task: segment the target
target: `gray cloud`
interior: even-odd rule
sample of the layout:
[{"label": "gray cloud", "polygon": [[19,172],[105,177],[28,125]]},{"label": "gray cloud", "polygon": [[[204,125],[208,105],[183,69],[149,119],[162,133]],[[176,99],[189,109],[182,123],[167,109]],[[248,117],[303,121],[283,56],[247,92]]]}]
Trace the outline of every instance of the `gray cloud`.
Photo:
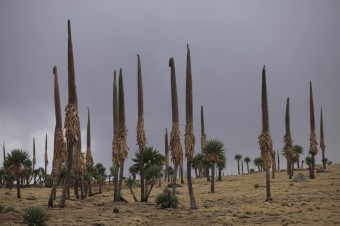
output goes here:
[{"label": "gray cloud", "polygon": [[[137,119],[137,54],[141,54],[144,91],[146,134],[150,145],[163,152],[165,128],[171,129],[170,71],[168,65],[169,57],[175,57],[179,99],[181,132],[184,133],[185,76],[186,44],[190,44],[192,61],[194,102],[194,127],[197,142],[200,138],[200,105],[204,105],[207,137],[221,139],[226,147],[228,160],[226,174],[236,173],[236,163],[233,158],[236,153],[253,158],[260,155],[257,140],[261,127],[260,89],[261,69],[266,64],[269,101],[270,126],[275,148],[281,150],[283,145],[285,100],[291,98],[291,124],[293,138],[296,144],[302,145],[307,154],[309,145],[309,80],[313,82],[317,132],[319,128],[320,106],[324,109],[326,156],[335,163],[340,161],[339,142],[340,126],[338,118],[340,114],[339,92],[340,56],[340,31],[338,27],[339,16],[338,11],[340,4],[336,1],[288,1],[280,2],[264,1],[248,2],[230,1],[226,2],[182,1],[161,2],[155,1],[93,2],[69,1],[47,2],[36,1],[24,2],[0,1],[0,139],[5,141],[7,150],[22,148],[32,153],[32,136],[37,138],[37,150],[43,155],[45,133],[49,135],[49,158],[53,156],[54,107],[52,66],[58,66],[61,101],[63,108],[67,100],[67,18],[71,19],[75,62],[76,79],[83,139],[85,145],[86,139],[87,106],[91,109],[92,147],[95,162],[103,162],[108,169],[111,164],[112,118],[112,90],[113,70],[123,68],[126,103],[126,116],[128,133],[129,158],[136,152],[135,132]],[[43,156],[36,163],[43,166]],[[200,143],[196,143],[196,153],[200,148]],[[317,162],[321,162],[321,155],[317,154]]]}]

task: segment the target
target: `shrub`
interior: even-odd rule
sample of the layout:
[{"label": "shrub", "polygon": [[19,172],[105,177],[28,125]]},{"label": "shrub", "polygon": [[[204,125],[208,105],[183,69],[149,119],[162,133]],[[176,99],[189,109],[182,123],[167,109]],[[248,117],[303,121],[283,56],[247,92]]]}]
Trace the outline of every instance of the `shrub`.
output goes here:
[{"label": "shrub", "polygon": [[10,206],[9,207],[5,207],[7,208],[3,211],[6,213],[10,212],[14,212],[15,210],[15,208]]},{"label": "shrub", "polygon": [[175,196],[171,195],[167,195],[162,193],[157,196],[155,200],[156,204],[157,207],[159,204],[162,209],[167,208],[171,208],[169,207],[176,208],[177,208],[178,204],[178,198]]},{"label": "shrub", "polygon": [[3,205],[0,205],[0,213],[5,213],[14,212],[15,210],[15,208],[10,206],[7,207]]},{"label": "shrub", "polygon": [[43,209],[39,207],[30,207],[26,209],[23,215],[24,220],[23,223],[25,223],[29,225],[46,225],[46,221],[48,220],[49,216],[47,212]]}]

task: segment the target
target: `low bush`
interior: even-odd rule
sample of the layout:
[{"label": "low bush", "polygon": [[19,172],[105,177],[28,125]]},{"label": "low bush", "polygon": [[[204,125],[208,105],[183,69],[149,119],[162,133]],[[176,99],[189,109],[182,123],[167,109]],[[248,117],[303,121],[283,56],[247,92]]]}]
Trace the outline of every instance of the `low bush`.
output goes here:
[{"label": "low bush", "polygon": [[5,207],[7,208],[3,211],[7,213],[10,212],[14,212],[15,210],[15,208],[10,206],[9,207]]},{"label": "low bush", "polygon": [[164,194],[163,193],[158,195],[157,196],[155,200],[157,206],[161,205],[160,206],[162,209],[167,208],[177,208],[178,204],[178,198],[176,196]]},{"label": "low bush", "polygon": [[38,207],[30,207],[26,209],[23,215],[24,220],[23,223],[25,223],[29,225],[46,225],[46,221],[48,220],[49,216],[47,212],[42,208]]},{"label": "low bush", "polygon": [[7,207],[4,205],[0,205],[0,213],[5,213],[14,212],[15,210],[15,208],[10,206],[7,206]]}]

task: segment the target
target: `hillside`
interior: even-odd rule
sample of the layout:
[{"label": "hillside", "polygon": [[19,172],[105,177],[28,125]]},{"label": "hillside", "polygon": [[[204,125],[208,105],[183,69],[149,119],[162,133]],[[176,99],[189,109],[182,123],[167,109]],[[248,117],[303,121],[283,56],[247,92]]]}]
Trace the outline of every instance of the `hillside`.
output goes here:
[{"label": "hillside", "polygon": [[[155,196],[163,191],[168,183],[162,181],[162,186],[154,188],[149,199],[149,203],[135,203],[128,189],[123,189],[123,195],[130,203],[112,203],[113,190],[112,186],[105,186],[103,194],[96,195],[83,200],[77,200],[72,197],[71,201],[67,201],[65,209],[54,208],[47,209],[47,204],[50,188],[25,188],[21,191],[22,199],[17,199],[15,187],[11,190],[0,188],[0,206],[9,207],[14,207],[13,211],[6,213],[0,211],[0,225],[13,225],[22,223],[22,213],[29,206],[38,206],[46,208],[51,216],[47,225],[197,225],[322,225],[331,225],[340,224],[340,163],[328,166],[326,173],[316,173],[316,179],[303,182],[291,182],[288,178],[285,171],[276,172],[276,178],[272,180],[272,193],[273,201],[265,203],[265,173],[259,173],[237,176],[224,176],[222,182],[216,182],[214,195],[210,193],[210,183],[204,178],[193,180],[195,196],[199,209],[194,211],[189,210],[187,188],[186,184],[178,188],[179,194],[178,196],[180,203],[177,209],[161,209],[153,203]],[[301,173],[308,177],[308,171],[304,169],[294,173],[294,177]],[[57,204],[61,190],[60,187],[57,192]],[[119,208],[119,213],[113,213],[113,208]],[[139,197],[139,189],[135,188],[136,197]]]}]

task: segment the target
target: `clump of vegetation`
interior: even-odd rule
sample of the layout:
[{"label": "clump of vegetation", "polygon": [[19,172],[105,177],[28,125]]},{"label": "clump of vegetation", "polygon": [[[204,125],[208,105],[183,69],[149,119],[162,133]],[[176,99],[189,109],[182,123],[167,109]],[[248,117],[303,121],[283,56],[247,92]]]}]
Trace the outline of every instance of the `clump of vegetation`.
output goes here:
[{"label": "clump of vegetation", "polygon": [[9,207],[11,206],[6,207],[5,205],[0,205],[0,213],[4,213],[13,212],[15,211],[15,208],[13,207]]},{"label": "clump of vegetation", "polygon": [[3,212],[5,208],[5,206],[4,205],[0,205],[0,212]]},{"label": "clump of vegetation", "polygon": [[9,207],[5,207],[7,208],[3,211],[6,213],[10,212],[14,212],[15,210],[15,208],[10,206]]},{"label": "clump of vegetation", "polygon": [[178,204],[178,200],[177,196],[170,195],[164,194],[162,193],[157,196],[155,200],[156,202],[156,206],[160,206],[162,209],[167,208],[177,208]]},{"label": "clump of vegetation", "polygon": [[26,209],[23,215],[24,220],[23,223],[25,223],[29,225],[46,225],[46,221],[49,219],[49,215],[48,214],[43,208],[37,207],[30,207]]},{"label": "clump of vegetation", "polygon": [[254,188],[257,189],[261,188],[265,188],[266,186],[258,184],[254,184]]}]

